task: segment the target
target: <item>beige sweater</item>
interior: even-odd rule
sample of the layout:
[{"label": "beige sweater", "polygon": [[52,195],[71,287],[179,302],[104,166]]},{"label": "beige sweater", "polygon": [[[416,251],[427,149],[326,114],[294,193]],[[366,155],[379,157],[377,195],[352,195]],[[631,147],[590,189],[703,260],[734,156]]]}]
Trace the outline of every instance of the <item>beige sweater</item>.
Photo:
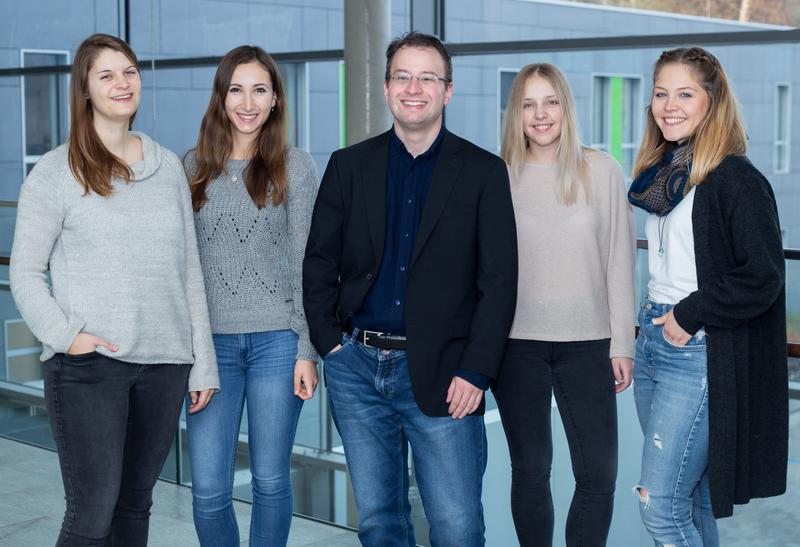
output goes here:
[{"label": "beige sweater", "polygon": [[519,177],[510,171],[511,187],[516,219],[519,254],[519,282],[516,312],[510,338],[550,341],[575,341],[611,338],[610,357],[633,357],[635,316],[634,299],[634,270],[635,232],[632,209],[626,198],[626,188],[620,167],[614,159],[602,152],[592,150],[587,152],[591,190],[591,205],[587,204],[582,191],[576,204],[565,206],[558,197],[558,167],[554,165],[525,164]]}]

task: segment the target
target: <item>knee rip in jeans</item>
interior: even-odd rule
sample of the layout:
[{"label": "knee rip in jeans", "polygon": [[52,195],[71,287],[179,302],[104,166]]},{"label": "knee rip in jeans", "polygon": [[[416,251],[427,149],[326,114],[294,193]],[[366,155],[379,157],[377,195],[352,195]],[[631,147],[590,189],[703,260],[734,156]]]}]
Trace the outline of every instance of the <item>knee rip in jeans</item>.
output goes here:
[{"label": "knee rip in jeans", "polygon": [[644,504],[644,508],[645,510],[649,509],[650,503],[650,495],[647,489],[640,485],[638,485],[633,488],[633,492],[639,496],[640,503]]},{"label": "knee rip in jeans", "polygon": [[653,436],[653,443],[656,448],[660,450],[664,449],[663,448],[661,436],[656,431]]}]

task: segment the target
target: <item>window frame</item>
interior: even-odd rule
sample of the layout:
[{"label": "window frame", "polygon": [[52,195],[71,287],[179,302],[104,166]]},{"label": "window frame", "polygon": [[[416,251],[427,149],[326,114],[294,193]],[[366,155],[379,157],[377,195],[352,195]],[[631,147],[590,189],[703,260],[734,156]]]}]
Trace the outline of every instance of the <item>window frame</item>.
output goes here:
[{"label": "window frame", "polygon": [[[28,171],[27,167],[36,163],[41,159],[42,155],[27,155],[27,130],[26,107],[25,95],[26,87],[26,76],[22,75],[20,79],[21,139],[22,149],[22,174],[23,180],[27,177]],[[29,48],[20,48],[20,67],[25,69],[25,58],[26,54],[39,54],[64,55],[65,65],[71,65],[71,52],[66,50]],[[69,123],[70,111],[68,98],[65,106],[66,110],[67,123]],[[68,93],[71,75],[66,73],[66,93]]]},{"label": "window frame", "polygon": [[497,115],[496,122],[496,144],[497,154],[499,155],[502,145],[503,130],[501,105],[502,97],[502,87],[501,83],[503,73],[512,73],[516,76],[522,69],[522,67],[518,68],[508,67],[497,67],[496,72],[496,111]]},{"label": "window frame", "polygon": [[[597,72],[593,71],[589,74],[590,82],[590,102],[588,132],[590,147],[604,151],[610,155],[608,140],[602,143],[596,142],[594,138],[595,128],[595,112],[597,99],[595,82],[599,78],[609,79],[614,78],[621,78],[625,80],[634,80],[638,82],[638,91],[635,95],[632,116],[634,127],[633,141],[621,141],[621,150],[633,150],[634,158],[640,146],[646,121],[645,114],[644,75],[632,73],[610,72]],[[606,106],[603,113],[605,117],[604,123],[606,127],[610,127],[610,110]],[[624,166],[620,160],[623,170],[623,174],[626,181],[631,181],[631,173],[624,172]],[[603,136],[608,138],[608,134]]]},{"label": "window frame", "polygon": [[[777,81],[774,87],[774,103],[773,158],[773,172],[776,174],[788,174],[791,170],[791,128],[792,86],[790,81]],[[781,88],[786,89],[786,109],[784,113],[784,118],[785,138],[781,139],[779,132],[781,112]],[[784,157],[785,165],[780,164],[778,149],[782,146],[785,150]]]}]

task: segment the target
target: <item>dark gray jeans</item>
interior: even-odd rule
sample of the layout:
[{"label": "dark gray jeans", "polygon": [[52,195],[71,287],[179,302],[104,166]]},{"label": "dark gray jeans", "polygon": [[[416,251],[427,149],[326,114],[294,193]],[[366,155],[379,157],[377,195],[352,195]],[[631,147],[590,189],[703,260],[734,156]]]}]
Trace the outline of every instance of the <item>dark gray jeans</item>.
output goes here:
[{"label": "dark gray jeans", "polygon": [[58,354],[43,364],[46,406],[59,457],[66,498],[66,511],[56,546],[106,546],[145,547],[147,542],[152,491],[170,448],[176,429],[186,388],[190,365],[165,364],[145,365],[124,362],[93,353],[77,356]]}]

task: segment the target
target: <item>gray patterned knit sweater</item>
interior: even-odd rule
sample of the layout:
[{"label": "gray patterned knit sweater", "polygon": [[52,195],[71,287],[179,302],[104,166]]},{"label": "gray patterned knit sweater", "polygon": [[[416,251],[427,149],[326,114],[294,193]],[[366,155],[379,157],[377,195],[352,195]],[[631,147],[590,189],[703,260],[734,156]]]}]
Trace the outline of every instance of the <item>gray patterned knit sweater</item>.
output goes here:
[{"label": "gray patterned knit sweater", "polygon": [[[211,181],[207,187],[208,202],[195,215],[198,243],[205,281],[212,332],[220,334],[244,333],[290,329],[298,335],[297,359],[317,360],[318,356],[310,341],[303,305],[301,277],[304,252],[318,186],[315,165],[311,157],[303,151],[291,148],[287,157],[287,171],[289,184],[288,201],[276,207],[270,202],[259,211],[244,186],[242,175],[248,160],[228,160],[226,173]],[[190,180],[195,170],[194,154],[191,150],[183,161]]]}]

